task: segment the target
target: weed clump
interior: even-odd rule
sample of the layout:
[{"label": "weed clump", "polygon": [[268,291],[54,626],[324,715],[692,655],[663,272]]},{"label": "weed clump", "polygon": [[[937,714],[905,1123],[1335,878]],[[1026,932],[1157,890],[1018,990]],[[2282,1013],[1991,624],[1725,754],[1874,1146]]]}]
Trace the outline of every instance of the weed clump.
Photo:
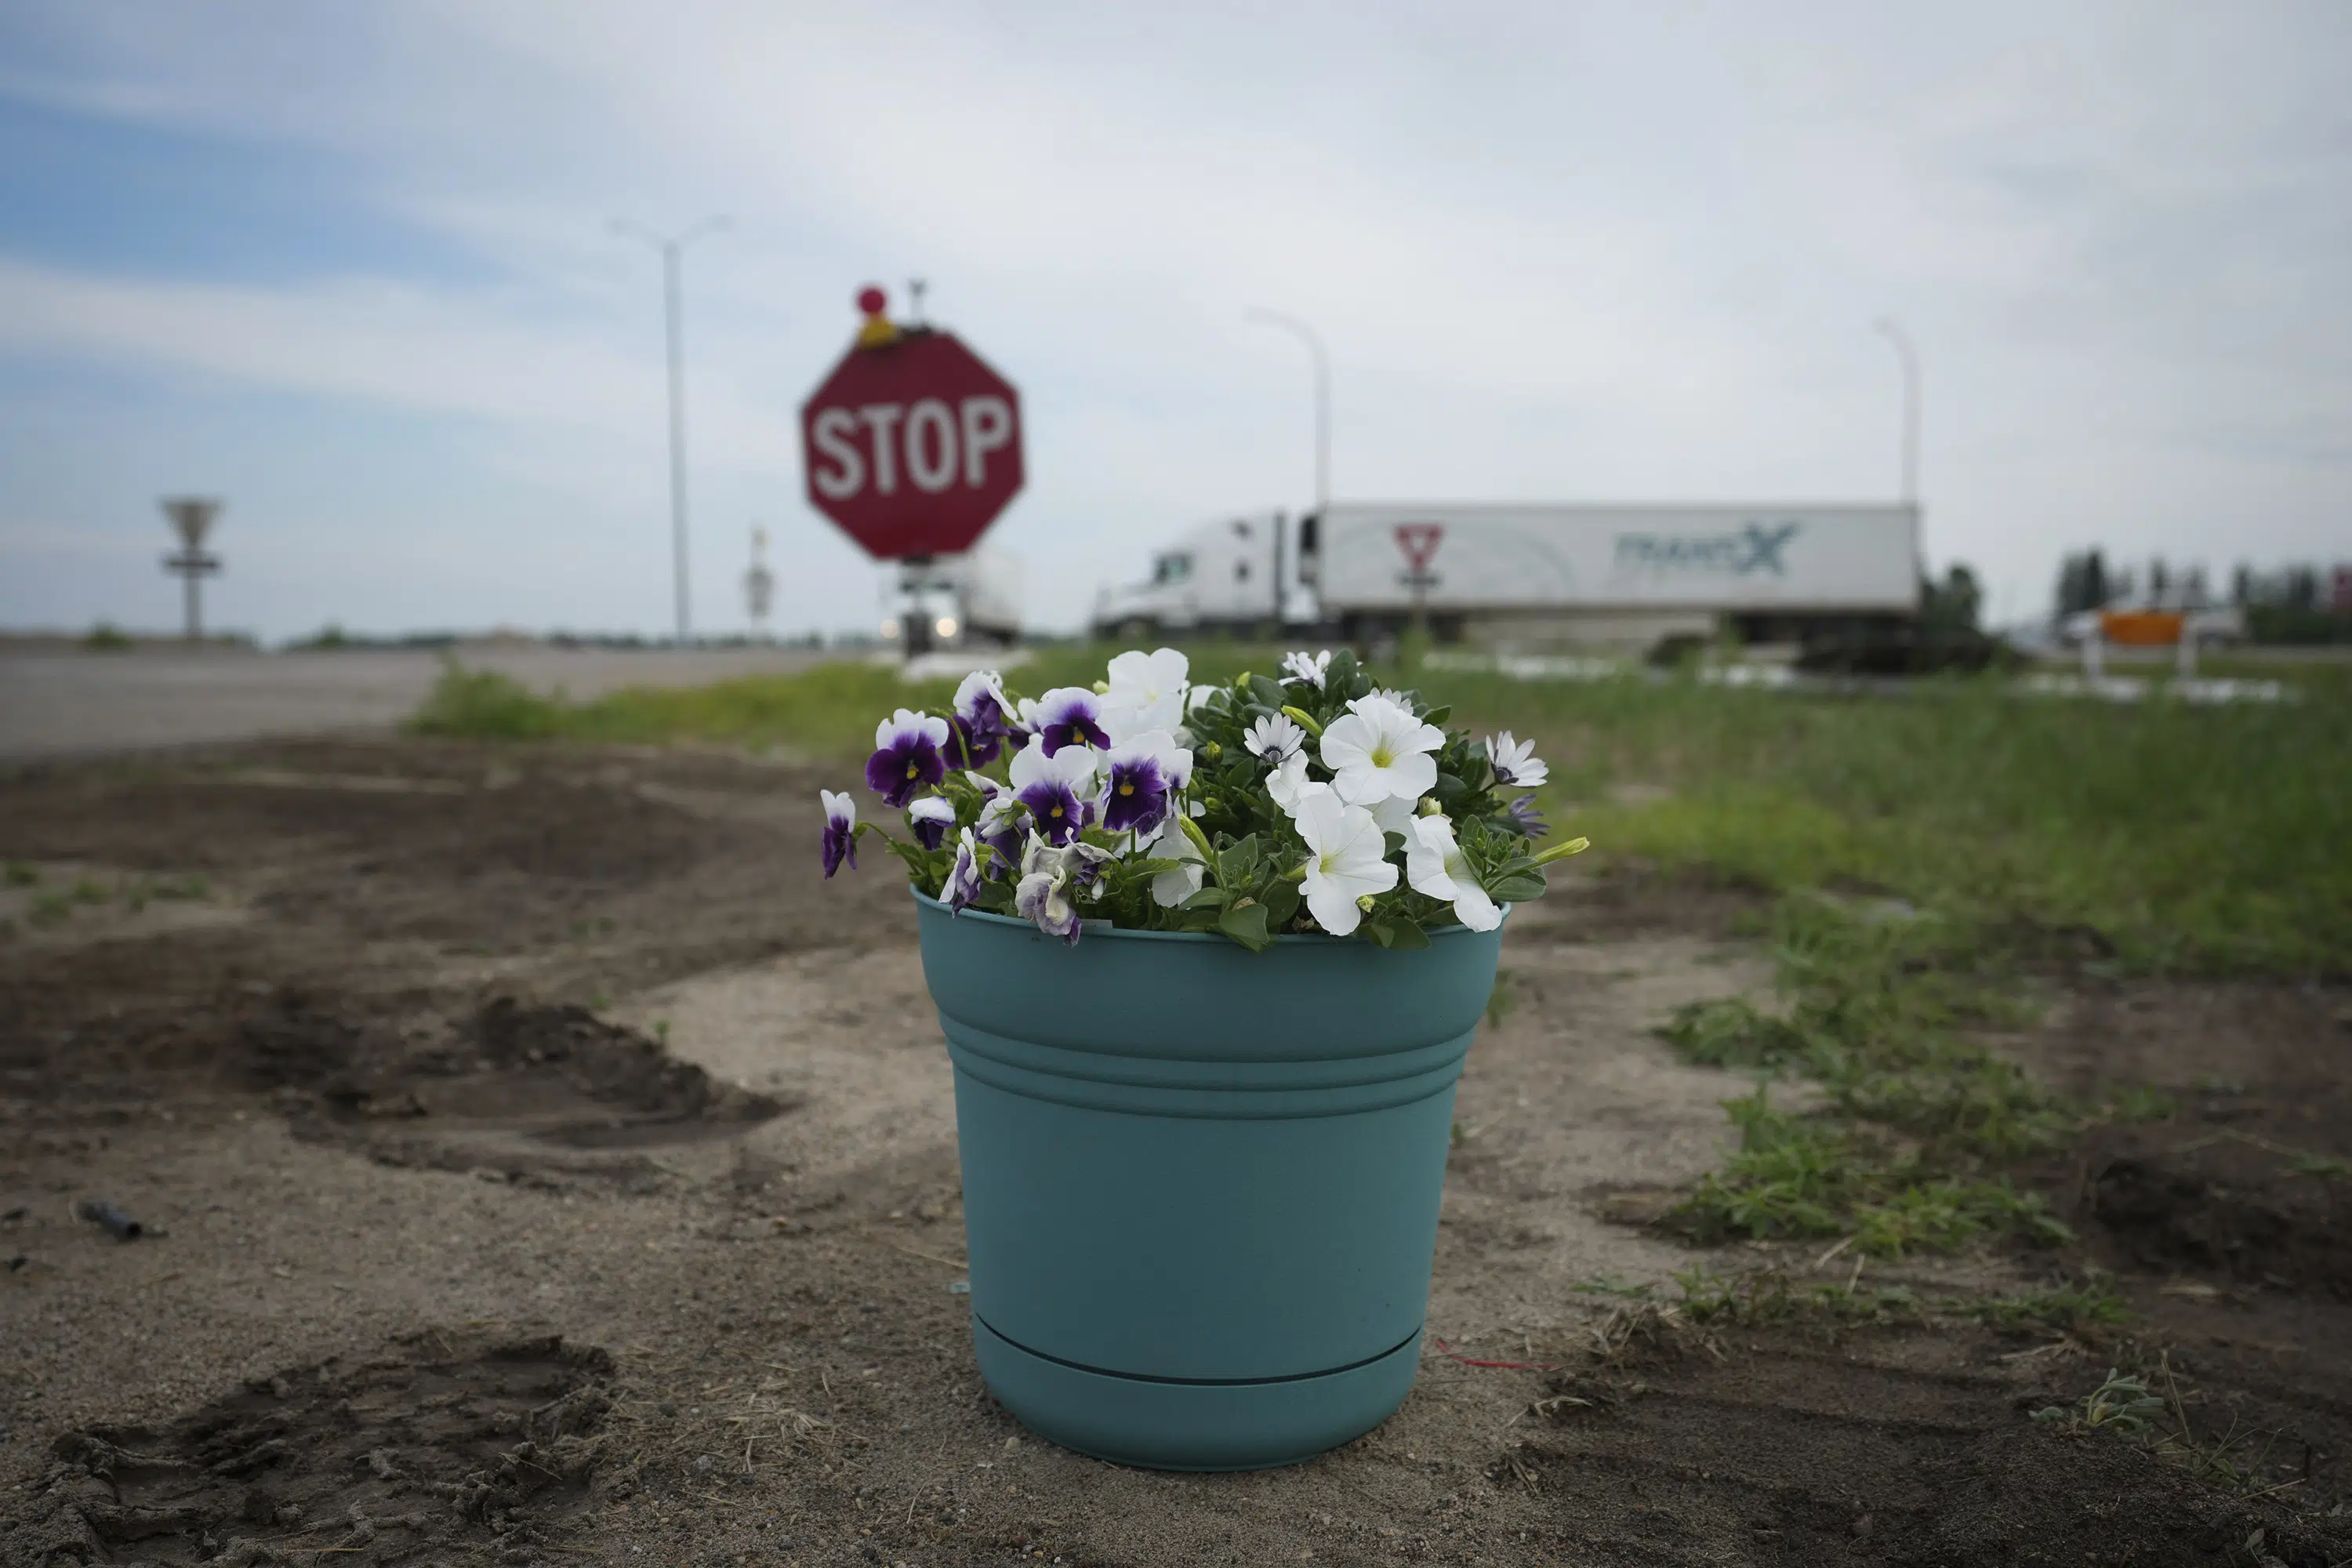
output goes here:
[{"label": "weed clump", "polygon": [[497,671],[469,669],[451,659],[445,666],[425,702],[409,721],[408,728],[418,733],[436,736],[512,740],[544,739],[559,733],[563,727],[564,703],[535,693],[509,677]]},{"label": "weed clump", "polygon": [[2243,1496],[2270,1495],[2300,1485],[2308,1476],[2279,1480],[2271,1462],[2285,1433],[2250,1426],[2235,1413],[2217,1431],[2210,1422],[2201,1433],[2190,1407],[2201,1399],[2193,1384],[2185,1391],[2167,1355],[2151,1367],[2130,1373],[2112,1367],[2101,1384],[2070,1405],[2045,1406],[2032,1413],[2033,1422],[2070,1434],[2098,1434],[2126,1441],[2185,1471],[2205,1485]]},{"label": "weed clump", "polygon": [[[1702,1240],[1845,1237],[1858,1255],[1885,1258],[1916,1251],[1948,1252],[1979,1237],[2006,1236],[2041,1246],[2063,1242],[2071,1235],[2037,1195],[2017,1191],[1995,1167],[2058,1142],[2082,1124],[2078,1109],[1958,1031],[1969,1026],[2014,1025],[2027,1016],[1981,938],[1946,921],[1858,909],[1818,895],[1784,900],[1772,916],[1771,939],[1789,1006],[1776,1014],[1738,999],[1685,1005],[1665,1025],[1664,1037],[1695,1060],[1762,1074],[1754,1094],[1724,1102],[1741,1140],[1723,1169],[1700,1180],[1672,1216]],[[1770,1102],[1769,1077],[1805,1079],[1824,1093],[1821,1112],[1798,1116]]]}]

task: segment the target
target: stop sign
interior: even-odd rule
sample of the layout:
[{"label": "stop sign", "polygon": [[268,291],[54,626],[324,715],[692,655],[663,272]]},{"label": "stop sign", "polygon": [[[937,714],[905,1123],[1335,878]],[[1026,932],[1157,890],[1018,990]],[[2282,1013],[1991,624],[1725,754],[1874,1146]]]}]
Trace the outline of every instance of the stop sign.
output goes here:
[{"label": "stop sign", "polygon": [[1021,489],[1025,478],[1017,391],[951,333],[923,328],[893,329],[879,320],[878,303],[867,328],[801,409],[804,471],[809,501],[878,560],[966,552]]}]

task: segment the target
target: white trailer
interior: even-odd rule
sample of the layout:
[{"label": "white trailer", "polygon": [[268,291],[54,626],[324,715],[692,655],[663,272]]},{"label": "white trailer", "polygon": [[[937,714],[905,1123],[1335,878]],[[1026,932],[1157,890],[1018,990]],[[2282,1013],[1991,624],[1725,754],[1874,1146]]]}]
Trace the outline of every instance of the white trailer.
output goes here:
[{"label": "white trailer", "polygon": [[1798,640],[1818,627],[1907,619],[1916,615],[1921,577],[1917,510],[1908,505],[1805,504],[1681,505],[1344,503],[1301,521],[1299,576],[1315,589],[1324,618],[1351,638],[1378,635],[1423,616],[1440,638],[1504,643],[1543,639],[1647,644],[1675,635],[1707,635],[1726,621],[1752,640]]}]

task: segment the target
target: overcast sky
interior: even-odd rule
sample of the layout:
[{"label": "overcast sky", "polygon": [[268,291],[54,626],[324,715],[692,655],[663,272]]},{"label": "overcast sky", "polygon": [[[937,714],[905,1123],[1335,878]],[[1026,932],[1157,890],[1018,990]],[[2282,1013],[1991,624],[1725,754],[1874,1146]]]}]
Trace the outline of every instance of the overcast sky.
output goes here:
[{"label": "overcast sky", "polygon": [[1300,5],[600,5],[588,0],[412,0],[401,5],[0,0],[0,626],[173,624],[159,494],[226,495],[213,619],[278,638],[320,626],[665,629],[670,594],[658,262],[609,231],[615,216],[669,229],[725,211],[738,226],[689,253],[687,316],[698,621],[739,628],[750,526],[764,521],[779,544],[779,626],[869,626],[877,572],[803,503],[794,411],[854,331],[858,285],[929,279],[929,310],[1020,384],[1029,422],[1029,486],[992,535],[1027,563],[1034,620],[1069,625],[1166,535],[1223,511],[1302,504],[1312,493],[1310,373],[1299,344],[1244,317],[1256,304],[1312,320],[1334,357],[1334,490],[1352,499],[1875,500],[1897,486],[1900,381],[1877,316],[1904,322],[1926,362],[1926,535],[1932,558],[1975,563],[2006,617],[2040,608],[2065,547],[2209,563],[2352,557],[2352,6],[2191,4]]}]

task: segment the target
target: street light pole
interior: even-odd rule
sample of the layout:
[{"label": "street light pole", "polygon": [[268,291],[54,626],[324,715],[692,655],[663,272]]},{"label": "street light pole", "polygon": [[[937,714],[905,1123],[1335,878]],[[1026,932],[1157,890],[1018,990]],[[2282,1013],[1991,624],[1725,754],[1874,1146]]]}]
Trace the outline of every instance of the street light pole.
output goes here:
[{"label": "street light pole", "polygon": [[1906,504],[1916,507],[1918,500],[1919,454],[1921,415],[1921,373],[1916,347],[1898,323],[1889,318],[1880,318],[1874,328],[1890,342],[1900,362],[1905,389],[1902,446],[1901,496]]},{"label": "street light pole", "polygon": [[1320,337],[1307,322],[1290,315],[1260,308],[1252,308],[1245,313],[1250,321],[1276,327],[1293,333],[1307,344],[1312,356],[1315,378],[1315,402],[1316,510],[1319,514],[1329,499],[1329,376],[1328,353]]},{"label": "street light pole", "polygon": [[686,247],[704,236],[731,227],[731,220],[722,215],[708,217],[675,237],[664,237],[627,220],[614,220],[614,233],[644,241],[659,252],[663,260],[668,395],[670,479],[674,554],[674,585],[677,642],[681,648],[688,645],[690,632],[688,483],[686,468],[682,322],[682,253]]},{"label": "street light pole", "polygon": [[[1329,451],[1330,427],[1328,354],[1319,335],[1306,321],[1285,313],[1253,306],[1246,312],[1247,319],[1255,322],[1274,326],[1296,335],[1307,346],[1313,362],[1315,405],[1315,516],[1319,521],[1329,499]],[[1278,517],[1275,522],[1274,615],[1276,628],[1278,634],[1286,614],[1281,540],[1282,521]]]}]

